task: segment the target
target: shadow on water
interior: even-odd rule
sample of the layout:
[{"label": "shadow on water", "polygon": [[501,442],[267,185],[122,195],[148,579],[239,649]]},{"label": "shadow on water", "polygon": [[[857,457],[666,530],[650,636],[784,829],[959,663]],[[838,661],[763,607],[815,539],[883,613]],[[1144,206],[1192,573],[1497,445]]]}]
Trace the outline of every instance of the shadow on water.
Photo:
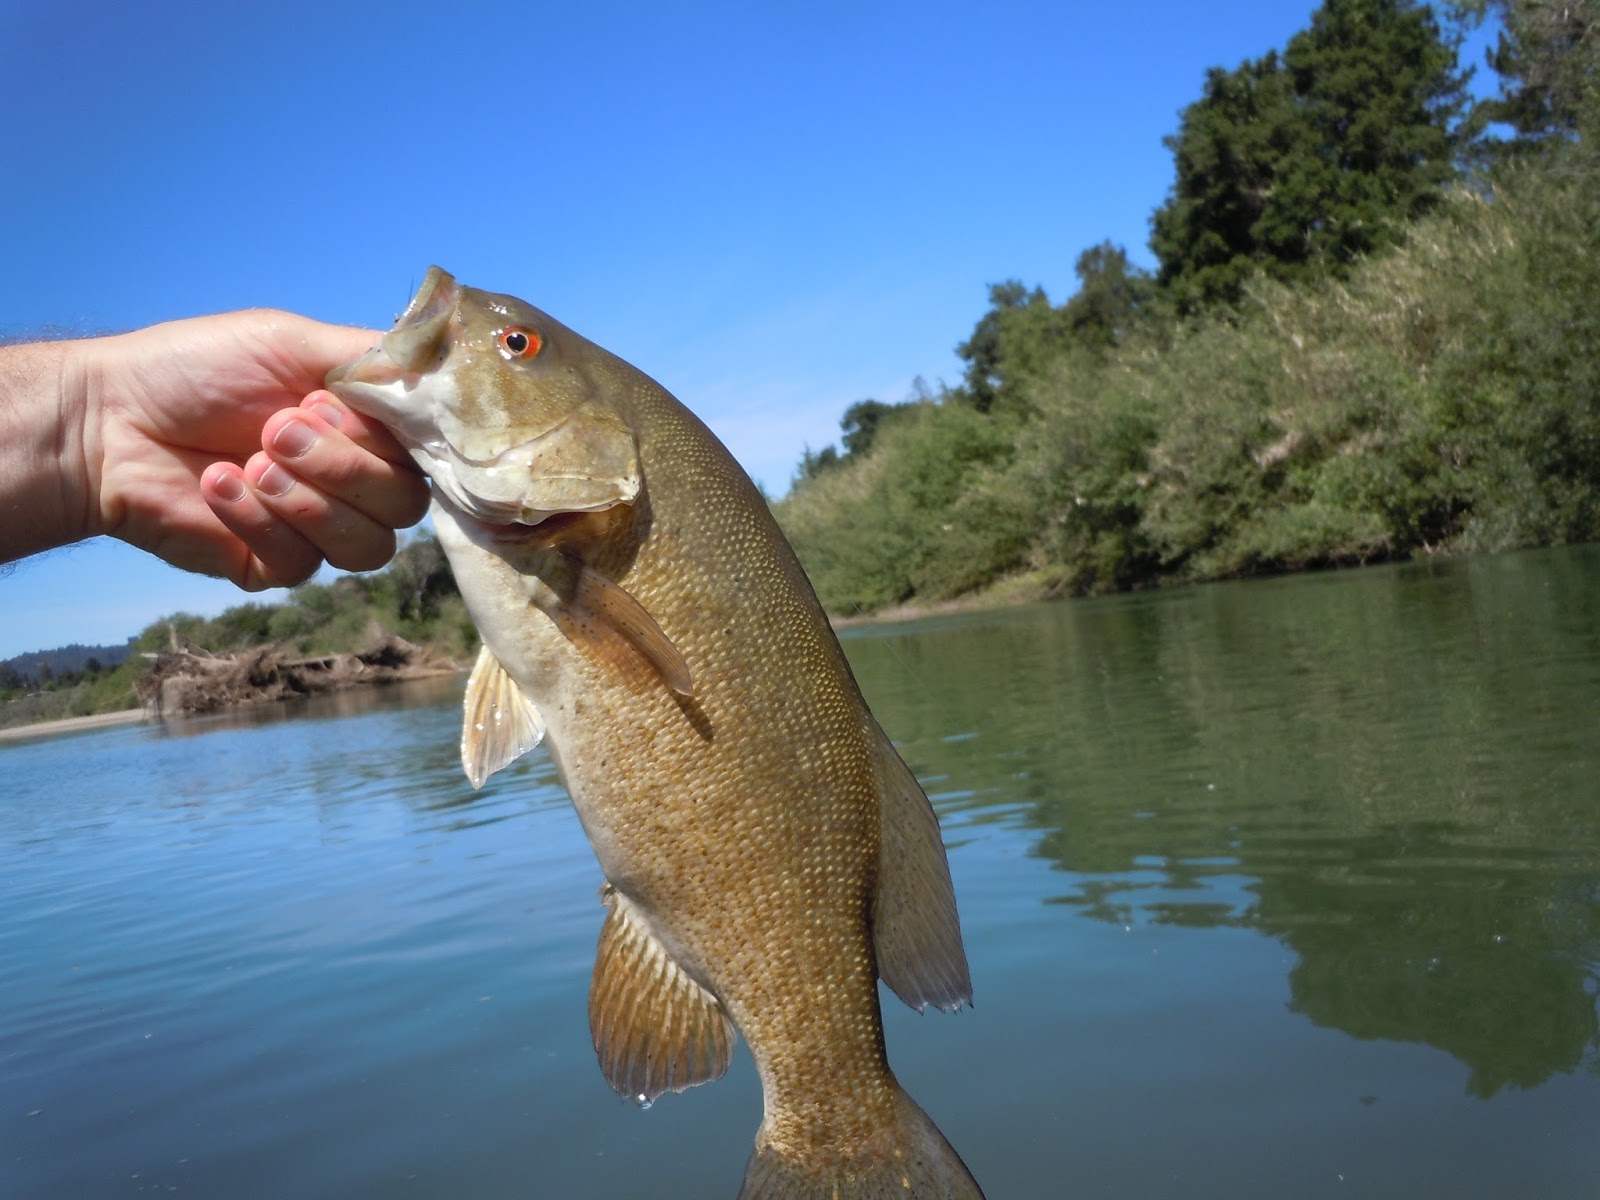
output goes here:
[{"label": "shadow on water", "polygon": [[1600,804],[1596,804],[1600,765],[1600,549],[1584,548],[1037,607],[995,617],[956,617],[852,632],[845,644],[870,701],[941,810],[952,846],[994,820],[1036,831],[1031,850],[1071,877],[1051,900],[1104,923],[1253,929],[1278,939],[1297,957],[1289,973],[1292,1011],[1358,1038],[1412,1041],[1444,1050],[1469,1068],[1468,1092],[1481,1098],[1584,1068],[1600,1074]]}]

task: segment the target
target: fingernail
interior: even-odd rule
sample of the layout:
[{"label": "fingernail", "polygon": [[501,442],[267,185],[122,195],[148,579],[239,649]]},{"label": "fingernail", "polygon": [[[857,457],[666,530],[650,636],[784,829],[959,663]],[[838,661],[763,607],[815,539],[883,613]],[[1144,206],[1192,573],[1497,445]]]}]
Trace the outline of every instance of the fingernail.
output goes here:
[{"label": "fingernail", "polygon": [[297,458],[308,452],[315,443],[317,434],[310,426],[298,420],[290,420],[278,432],[272,440],[272,450],[288,458]]},{"label": "fingernail", "polygon": [[277,497],[286,493],[293,485],[295,481],[291,474],[276,464],[270,464],[262,473],[256,484],[256,489],[266,495]]},{"label": "fingernail", "polygon": [[310,411],[337,430],[342,428],[343,410],[333,403],[326,400],[321,400],[311,406]]},{"label": "fingernail", "polygon": [[225,502],[234,503],[244,498],[246,491],[243,480],[238,476],[230,473],[218,476],[213,483],[213,488],[218,497]]}]

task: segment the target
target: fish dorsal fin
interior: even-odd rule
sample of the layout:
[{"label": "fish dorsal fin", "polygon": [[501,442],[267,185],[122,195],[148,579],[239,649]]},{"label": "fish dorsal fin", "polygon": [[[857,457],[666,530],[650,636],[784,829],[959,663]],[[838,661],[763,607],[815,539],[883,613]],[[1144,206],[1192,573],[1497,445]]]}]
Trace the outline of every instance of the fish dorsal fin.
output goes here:
[{"label": "fish dorsal fin", "polygon": [[490,775],[508,765],[540,742],[545,732],[545,720],[485,644],[480,651],[467,685],[461,743],[461,758],[466,773],[474,788],[480,788]]},{"label": "fish dorsal fin", "polygon": [[594,569],[568,558],[578,568],[575,589],[556,617],[568,637],[590,649],[620,673],[630,677],[657,675],[675,692],[689,698],[693,693],[689,669],[681,654],[642,605],[621,586]]},{"label": "fish dorsal fin", "polygon": [[678,965],[625,896],[608,884],[602,889],[602,900],[609,910],[600,937],[589,1002],[590,1029],[601,1068],[611,1086],[621,1095],[648,1103],[664,1092],[680,1090],[719,1078],[728,1068],[735,1037],[733,1026],[721,1004]]},{"label": "fish dorsal fin", "polygon": [[920,784],[874,720],[871,729],[880,795],[881,842],[878,886],[874,899],[873,930],[879,973],[886,984],[907,1004],[920,1011],[931,1005],[952,1011],[971,1001],[971,978],[963,948],[953,888],[937,817]]}]

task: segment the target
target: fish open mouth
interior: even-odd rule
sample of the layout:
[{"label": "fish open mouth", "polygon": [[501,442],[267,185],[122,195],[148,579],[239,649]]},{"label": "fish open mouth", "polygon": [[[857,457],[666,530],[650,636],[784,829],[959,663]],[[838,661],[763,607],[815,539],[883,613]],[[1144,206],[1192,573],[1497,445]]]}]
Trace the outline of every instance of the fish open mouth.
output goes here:
[{"label": "fish open mouth", "polygon": [[431,266],[419,288],[393,328],[383,336],[381,344],[356,361],[334,369],[327,376],[327,385],[382,385],[418,376],[438,365],[447,351],[449,326],[457,305],[458,288],[453,276],[436,266]]}]

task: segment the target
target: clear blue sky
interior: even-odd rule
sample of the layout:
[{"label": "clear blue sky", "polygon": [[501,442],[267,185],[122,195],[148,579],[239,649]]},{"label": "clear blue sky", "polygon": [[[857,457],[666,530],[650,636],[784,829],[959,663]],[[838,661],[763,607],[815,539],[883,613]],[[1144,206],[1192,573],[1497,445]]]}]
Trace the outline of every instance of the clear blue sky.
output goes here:
[{"label": "clear blue sky", "polygon": [[[954,350],[986,308],[987,284],[1014,276],[1065,299],[1079,251],[1109,237],[1148,266],[1148,218],[1173,178],[1163,141],[1213,65],[1230,67],[1284,43],[1309,21],[1313,0],[1170,0],[1114,5],[1065,2],[511,5],[415,3],[129,4],[0,1],[0,111],[6,113],[0,205],[0,331],[110,331],[205,312],[268,304],[338,321],[387,327],[431,262],[473,285],[518,294],[635,363],[702,415],[769,492],[784,491],[803,448],[834,441],[841,411],[863,397],[902,401],[917,377],[954,382],[961,369]],[[121,544],[101,541],[25,561],[0,579],[0,657],[68,642],[117,642],[171,611],[210,613],[251,598],[222,583],[185,575]]]}]

